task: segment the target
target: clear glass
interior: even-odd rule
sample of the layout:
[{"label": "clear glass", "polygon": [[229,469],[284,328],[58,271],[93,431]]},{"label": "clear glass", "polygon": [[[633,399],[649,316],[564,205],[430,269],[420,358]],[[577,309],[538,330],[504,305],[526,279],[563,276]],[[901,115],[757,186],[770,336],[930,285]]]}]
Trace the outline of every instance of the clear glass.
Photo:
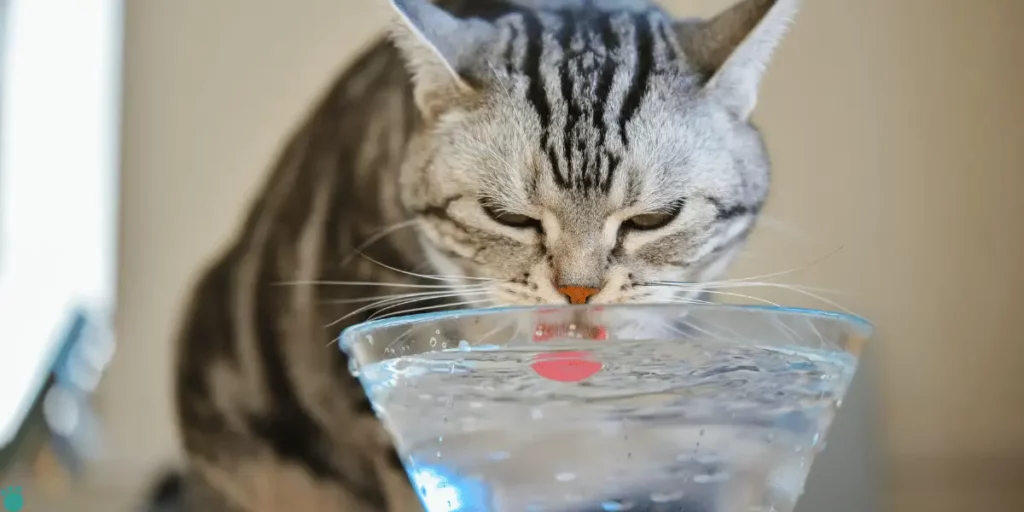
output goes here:
[{"label": "clear glass", "polygon": [[394,437],[405,466],[428,512],[612,511],[621,510],[709,512],[791,512],[802,490],[813,458],[824,446],[824,436],[852,379],[860,349],[873,330],[867,322],[856,317],[820,311],[745,306],[651,305],[614,305],[468,310],[371,322],[345,330],[340,342],[377,413]]}]

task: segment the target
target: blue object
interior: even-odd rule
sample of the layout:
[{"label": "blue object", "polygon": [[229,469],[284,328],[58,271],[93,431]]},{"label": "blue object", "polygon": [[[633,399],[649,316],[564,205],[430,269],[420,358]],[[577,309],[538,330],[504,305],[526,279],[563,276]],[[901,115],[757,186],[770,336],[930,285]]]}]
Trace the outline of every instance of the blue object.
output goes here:
[{"label": "blue object", "polygon": [[422,466],[414,463],[414,468],[407,471],[427,512],[477,512],[491,509],[491,499],[489,490],[485,483],[471,478],[462,477],[442,466]]},{"label": "blue object", "polygon": [[23,510],[24,502],[20,487],[14,486],[1,490],[0,491],[0,498],[1,496],[4,510],[8,512],[18,512]]}]

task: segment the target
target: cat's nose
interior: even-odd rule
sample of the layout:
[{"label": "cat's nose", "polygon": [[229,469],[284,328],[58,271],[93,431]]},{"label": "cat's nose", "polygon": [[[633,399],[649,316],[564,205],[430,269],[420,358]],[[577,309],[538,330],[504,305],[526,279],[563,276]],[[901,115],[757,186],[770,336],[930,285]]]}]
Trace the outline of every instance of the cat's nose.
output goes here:
[{"label": "cat's nose", "polygon": [[586,287],[578,286],[558,286],[558,291],[569,299],[570,304],[584,304],[588,302],[589,298],[601,291],[597,288]]}]

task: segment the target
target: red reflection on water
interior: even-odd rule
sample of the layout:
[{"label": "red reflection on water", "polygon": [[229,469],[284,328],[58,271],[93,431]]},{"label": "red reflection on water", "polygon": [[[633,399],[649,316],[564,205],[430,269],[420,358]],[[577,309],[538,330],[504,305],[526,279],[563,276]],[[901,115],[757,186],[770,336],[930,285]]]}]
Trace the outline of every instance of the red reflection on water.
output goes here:
[{"label": "red reflection on water", "polygon": [[[547,379],[562,382],[579,382],[594,375],[602,369],[602,363],[592,360],[589,351],[567,351],[535,355],[535,361],[531,366],[537,374]],[[586,326],[579,328],[564,324],[558,325],[541,324],[535,329],[533,341],[540,343],[556,338],[572,338],[599,341],[605,341],[607,337],[607,330],[603,327],[598,326],[594,327]]]}]

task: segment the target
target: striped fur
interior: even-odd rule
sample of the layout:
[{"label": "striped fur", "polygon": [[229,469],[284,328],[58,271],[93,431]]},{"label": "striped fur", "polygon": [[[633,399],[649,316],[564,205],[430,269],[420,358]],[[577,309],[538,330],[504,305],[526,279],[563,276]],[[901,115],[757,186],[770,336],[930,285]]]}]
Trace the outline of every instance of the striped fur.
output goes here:
[{"label": "striped fur", "polygon": [[[483,305],[565,303],[556,288],[567,285],[601,288],[591,301],[603,303],[659,301],[678,293],[646,284],[665,279],[700,281],[720,272],[750,231],[768,190],[768,159],[758,132],[747,122],[761,73],[794,8],[792,0],[749,0],[709,22],[677,21],[644,0],[449,0],[436,6],[423,0],[393,0],[399,20],[390,39],[371,48],[342,75],[288,144],[230,248],[210,267],[196,288],[180,341],[177,405],[189,465],[182,498],[186,510],[414,510],[419,507],[397,459],[342,354],[329,344],[343,327],[377,314],[466,303]],[[402,298],[402,285],[431,284],[402,270],[467,277],[489,278],[482,290]],[[635,219],[646,216],[668,222],[654,229],[640,229]],[[377,296],[395,297],[363,310],[355,299]],[[331,286],[339,280],[378,284],[371,286]]]}]

